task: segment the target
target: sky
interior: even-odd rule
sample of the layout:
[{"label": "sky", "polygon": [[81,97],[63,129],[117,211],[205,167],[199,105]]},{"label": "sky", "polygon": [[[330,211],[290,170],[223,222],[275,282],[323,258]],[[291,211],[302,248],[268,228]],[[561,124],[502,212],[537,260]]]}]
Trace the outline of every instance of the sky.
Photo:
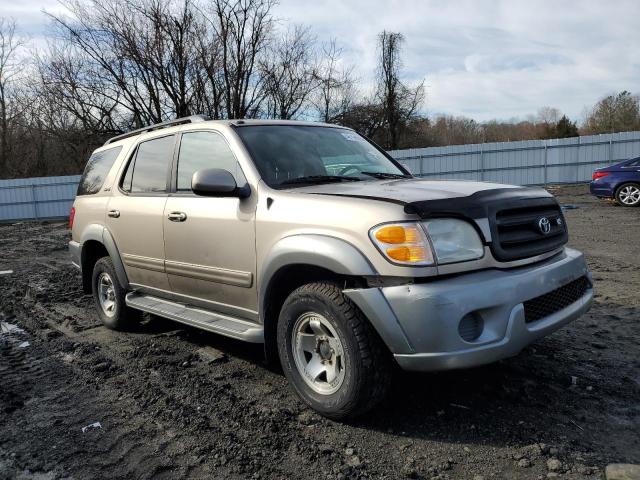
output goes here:
[{"label": "sky", "polygon": [[[274,12],[284,26],[287,22],[309,25],[320,42],[334,38],[344,51],[344,64],[353,65],[363,92],[372,86],[376,63],[376,35],[383,30],[399,32],[405,36],[403,77],[408,83],[425,81],[427,95],[423,113],[465,115],[479,120],[525,118],[544,106],[556,107],[575,120],[581,120],[584,110],[604,95],[625,89],[640,95],[640,0],[389,0],[280,0]],[[42,11],[61,11],[56,0],[0,0],[0,16],[13,17],[21,29],[37,41],[45,35],[47,23]]]}]

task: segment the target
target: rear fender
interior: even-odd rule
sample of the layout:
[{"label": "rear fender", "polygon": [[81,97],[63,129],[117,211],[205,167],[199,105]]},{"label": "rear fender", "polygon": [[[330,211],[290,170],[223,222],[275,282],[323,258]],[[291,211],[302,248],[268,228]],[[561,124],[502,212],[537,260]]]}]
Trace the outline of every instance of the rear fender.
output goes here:
[{"label": "rear fender", "polygon": [[105,226],[97,224],[91,224],[86,227],[82,233],[80,240],[84,251],[84,246],[87,242],[92,240],[101,243],[107,251],[113,263],[119,282],[124,289],[129,289],[129,281],[118,249],[114,239],[110,232]]}]

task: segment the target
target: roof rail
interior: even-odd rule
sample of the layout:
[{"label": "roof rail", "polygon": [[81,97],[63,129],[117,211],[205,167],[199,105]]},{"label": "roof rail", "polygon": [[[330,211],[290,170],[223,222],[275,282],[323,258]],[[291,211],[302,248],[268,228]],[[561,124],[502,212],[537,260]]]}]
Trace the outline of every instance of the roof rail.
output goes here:
[{"label": "roof rail", "polygon": [[193,116],[179,118],[155,124],[149,126],[134,130],[125,133],[111,138],[105,142],[105,145],[130,137],[142,134],[143,133],[155,130],[183,124],[200,122],[210,120],[210,118],[204,115],[191,115]]}]

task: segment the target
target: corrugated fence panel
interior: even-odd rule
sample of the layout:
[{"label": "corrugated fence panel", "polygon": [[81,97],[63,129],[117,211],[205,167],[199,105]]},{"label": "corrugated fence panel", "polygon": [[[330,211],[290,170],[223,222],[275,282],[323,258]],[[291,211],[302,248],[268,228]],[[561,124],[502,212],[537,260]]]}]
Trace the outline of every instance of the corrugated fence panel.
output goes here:
[{"label": "corrugated fence panel", "polygon": [[[594,169],[640,155],[640,132],[625,132],[572,138],[477,144],[399,150],[388,152],[404,165],[415,175],[433,179],[471,180],[524,185],[584,182],[589,181]],[[27,219],[58,218],[67,217],[75,195],[80,176],[63,176],[5,180],[0,180],[0,221]]]},{"label": "corrugated fence panel", "polygon": [[536,140],[498,143],[490,143],[391,151],[390,154],[409,167],[412,174],[435,179],[466,179],[525,185],[539,185],[551,183],[565,183],[586,182],[590,180],[593,170],[640,155],[640,132],[623,132],[614,134],[608,134],[562,139]]},{"label": "corrugated fence panel", "polygon": [[22,179],[0,180],[0,221],[6,221],[26,219],[42,219],[67,217],[74,200],[80,175],[73,176],[39,177]]}]

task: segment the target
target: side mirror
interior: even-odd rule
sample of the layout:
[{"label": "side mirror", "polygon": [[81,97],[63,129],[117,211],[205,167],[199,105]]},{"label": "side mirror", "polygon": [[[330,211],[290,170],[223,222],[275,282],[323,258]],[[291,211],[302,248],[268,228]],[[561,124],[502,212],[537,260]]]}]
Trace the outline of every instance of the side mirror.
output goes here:
[{"label": "side mirror", "polygon": [[196,195],[214,197],[232,197],[245,198],[249,196],[251,192],[250,186],[247,184],[241,187],[237,185],[234,176],[228,171],[223,169],[214,168],[210,169],[202,169],[195,172],[192,177],[191,188]]}]

